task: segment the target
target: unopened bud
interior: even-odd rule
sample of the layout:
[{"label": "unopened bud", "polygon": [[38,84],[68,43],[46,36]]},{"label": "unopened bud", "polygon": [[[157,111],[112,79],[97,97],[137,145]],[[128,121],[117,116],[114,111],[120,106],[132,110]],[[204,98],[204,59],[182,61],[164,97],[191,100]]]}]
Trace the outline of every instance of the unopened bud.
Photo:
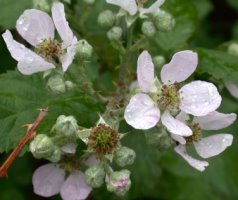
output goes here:
[{"label": "unopened bud", "polygon": [[113,27],[107,32],[107,36],[109,40],[114,41],[120,40],[122,36],[122,31],[121,27],[115,26]]},{"label": "unopened bud", "polygon": [[117,165],[121,167],[127,166],[128,165],[132,165],[134,162],[136,156],[135,151],[127,147],[121,147],[115,151],[114,154],[114,159]]},{"label": "unopened bud", "polygon": [[156,33],[156,29],[152,21],[145,21],[144,23],[143,21],[142,28],[142,33],[148,37],[153,37],[155,34]]},{"label": "unopened bud", "polygon": [[76,87],[76,85],[71,81],[65,81],[66,90],[69,91],[71,91],[75,89]]},{"label": "unopened bud", "polygon": [[228,48],[228,53],[235,56],[238,56],[238,44],[237,43],[233,43],[229,45]]},{"label": "unopened bud", "polygon": [[66,90],[65,82],[64,81],[62,77],[63,76],[57,75],[50,77],[47,83],[48,88],[53,92],[57,94],[62,93],[64,93]]},{"label": "unopened bud", "polygon": [[91,167],[85,171],[86,183],[93,188],[98,188],[103,185],[105,178],[106,174],[104,169],[102,165],[100,164],[96,164],[98,165],[95,165]]},{"label": "unopened bud", "polygon": [[50,10],[50,6],[48,0],[33,0],[33,8],[37,9],[47,12],[51,11]]},{"label": "unopened bud", "polygon": [[76,55],[82,60],[88,60],[92,55],[93,51],[93,47],[85,40],[79,40],[76,45]]},{"label": "unopened bud", "polygon": [[86,4],[91,5],[95,3],[95,0],[83,0]]},{"label": "unopened bud", "polygon": [[67,136],[72,136],[77,134],[78,127],[76,119],[72,116],[70,116],[60,115],[57,119],[56,123],[54,127],[54,131],[55,130],[57,134]]},{"label": "unopened bud", "polygon": [[153,146],[157,148],[160,151],[165,151],[169,149],[173,146],[174,146],[174,141],[172,139],[164,129],[161,129],[156,127],[149,130],[145,131],[146,139],[148,144]]},{"label": "unopened bud", "polygon": [[130,186],[131,188],[130,171],[128,170],[122,170],[120,171],[116,171],[111,173],[109,177],[109,179],[107,183],[107,190],[116,194],[120,196],[124,196],[125,195],[128,190],[129,192]]},{"label": "unopened bud", "polygon": [[106,10],[102,12],[101,12],[98,17],[98,23],[101,27],[108,28],[112,27],[115,21],[115,17],[112,11],[110,10]]},{"label": "unopened bud", "polygon": [[154,20],[155,25],[158,30],[160,31],[167,32],[172,30],[175,24],[175,21],[172,15],[169,13],[165,11],[161,10],[159,10],[159,12],[155,15]]},{"label": "unopened bud", "polygon": [[162,67],[165,63],[166,61],[164,56],[159,55],[154,57],[153,58],[153,62],[156,68],[160,71]]},{"label": "unopened bud", "polygon": [[52,162],[58,162],[61,158],[61,153],[62,153],[59,147],[55,146],[54,145],[54,150],[52,155],[51,156],[46,158],[48,160]]},{"label": "unopened bud", "polygon": [[51,139],[51,138],[44,134],[38,134],[30,144],[30,150],[35,158],[37,158],[37,159],[50,157],[53,154],[54,150],[54,145]]}]

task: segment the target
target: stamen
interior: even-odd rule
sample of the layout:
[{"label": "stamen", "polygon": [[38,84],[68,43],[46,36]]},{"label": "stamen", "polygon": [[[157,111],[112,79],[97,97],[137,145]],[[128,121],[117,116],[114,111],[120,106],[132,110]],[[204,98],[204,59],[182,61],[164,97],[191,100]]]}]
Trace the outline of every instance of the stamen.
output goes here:
[{"label": "stamen", "polygon": [[188,125],[191,129],[193,133],[191,136],[185,137],[184,137],[186,141],[186,143],[190,144],[194,142],[199,142],[197,141],[201,140],[202,134],[201,128],[200,128],[198,123],[190,123],[192,124],[188,124]]},{"label": "stamen", "polygon": [[44,40],[39,44],[38,44],[36,48],[37,48],[37,53],[50,62],[54,62],[58,63],[59,62],[59,58],[63,53],[61,46],[61,44],[56,40],[49,38],[51,39],[45,40]]}]

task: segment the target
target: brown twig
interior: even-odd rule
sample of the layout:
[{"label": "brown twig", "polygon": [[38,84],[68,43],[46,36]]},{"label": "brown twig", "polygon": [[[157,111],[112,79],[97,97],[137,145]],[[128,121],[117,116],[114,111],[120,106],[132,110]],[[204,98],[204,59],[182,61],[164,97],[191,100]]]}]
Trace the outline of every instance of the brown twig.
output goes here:
[{"label": "brown twig", "polygon": [[48,109],[47,108],[45,109],[40,109],[40,112],[38,116],[34,122],[35,123],[26,125],[27,127],[27,131],[25,135],[23,137],[19,142],[18,144],[14,149],[7,159],[0,168],[0,178],[3,178],[8,176],[7,173],[7,171],[15,159],[19,154],[28,141],[29,141],[34,138],[36,134],[35,130],[37,127],[43,120],[47,114],[48,113]]}]

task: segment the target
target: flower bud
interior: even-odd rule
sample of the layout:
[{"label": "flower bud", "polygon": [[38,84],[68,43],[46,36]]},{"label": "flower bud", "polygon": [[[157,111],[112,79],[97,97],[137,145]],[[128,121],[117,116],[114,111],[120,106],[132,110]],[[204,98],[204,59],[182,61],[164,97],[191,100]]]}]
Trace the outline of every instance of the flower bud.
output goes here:
[{"label": "flower bud", "polygon": [[64,93],[66,90],[65,82],[64,81],[62,77],[63,76],[57,75],[50,77],[47,83],[48,88],[53,92],[56,94]]},{"label": "flower bud", "polygon": [[93,188],[99,188],[104,182],[104,181],[106,174],[104,169],[102,165],[100,164],[96,164],[98,165],[95,165],[89,168],[85,171],[86,183]]},{"label": "flower bud", "polygon": [[109,179],[107,185],[107,190],[111,192],[113,192],[118,195],[121,196],[125,195],[127,191],[129,191],[131,184],[130,175],[130,171],[128,170],[120,170],[122,171],[117,171],[110,174]]},{"label": "flower bud", "polygon": [[175,21],[172,15],[169,13],[165,11],[161,10],[159,10],[159,12],[155,15],[154,20],[155,25],[158,30],[161,31],[166,32],[171,31],[175,24]]},{"label": "flower bud", "polygon": [[115,26],[113,27],[107,32],[107,36],[110,41],[116,41],[121,39],[122,35],[122,31],[121,27]]},{"label": "flower bud", "polygon": [[112,27],[115,21],[115,17],[112,11],[110,10],[106,10],[102,12],[101,12],[98,17],[98,23],[101,27],[108,28]]},{"label": "flower bud", "polygon": [[30,150],[34,157],[38,159],[42,158],[46,158],[51,156],[53,154],[54,150],[54,145],[51,139],[51,138],[44,134],[38,134],[30,144]]},{"label": "flower bud", "polygon": [[91,5],[95,3],[95,0],[83,0],[86,4]]},{"label": "flower bud", "polygon": [[165,151],[172,147],[174,144],[174,142],[168,134],[164,129],[157,128],[153,128],[144,132],[147,134],[145,134],[146,138],[148,144],[153,146],[157,148],[160,151]]},{"label": "flower bud", "polygon": [[153,37],[155,35],[156,31],[156,29],[153,23],[154,22],[149,21],[145,21],[144,23],[143,21],[142,28],[142,33],[148,37]]},{"label": "flower bud", "polygon": [[85,40],[79,40],[76,45],[76,55],[82,60],[88,60],[92,55],[93,51],[93,47]]},{"label": "flower bud", "polygon": [[61,158],[61,152],[60,148],[59,148],[56,146],[54,146],[54,150],[52,155],[51,156],[46,158],[48,160],[52,162],[56,162],[55,163],[59,161]]},{"label": "flower bud", "polygon": [[65,81],[66,90],[69,91],[71,91],[75,89],[76,87],[76,85],[71,81]]},{"label": "flower bud", "polygon": [[228,53],[235,56],[238,56],[238,44],[237,43],[233,43],[229,45],[228,48]]},{"label": "flower bud", "polygon": [[153,58],[153,62],[156,68],[160,71],[163,65],[164,65],[166,61],[164,57],[164,56],[159,55],[154,57]]},{"label": "flower bud", "polygon": [[47,12],[51,11],[50,10],[50,6],[47,0],[33,0],[33,8],[37,9]]},{"label": "flower bud", "polygon": [[77,134],[78,127],[76,119],[72,116],[70,116],[60,115],[57,119],[56,123],[54,127],[54,131],[55,130],[57,134],[62,135],[68,136],[72,136]]},{"label": "flower bud", "polygon": [[114,154],[114,159],[117,165],[121,167],[124,167],[128,165],[132,165],[134,162],[136,155],[134,151],[134,150],[131,149],[127,147],[121,147],[115,151]]}]

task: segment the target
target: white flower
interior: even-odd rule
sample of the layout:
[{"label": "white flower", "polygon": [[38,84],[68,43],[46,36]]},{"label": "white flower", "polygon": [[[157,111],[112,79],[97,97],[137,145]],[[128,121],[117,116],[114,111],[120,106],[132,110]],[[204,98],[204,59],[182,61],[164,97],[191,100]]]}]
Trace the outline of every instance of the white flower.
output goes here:
[{"label": "white flower", "polygon": [[[44,71],[55,68],[53,63],[59,60],[62,64],[62,69],[64,73],[67,70],[69,65],[72,63],[75,53],[75,46],[77,39],[73,34],[72,30],[71,30],[65,17],[64,6],[62,3],[54,3],[52,7],[52,18],[46,13],[42,11],[35,9],[29,9],[24,11],[17,21],[16,27],[19,34],[29,43],[34,46],[39,53],[39,55],[27,48],[23,45],[14,40],[12,35],[10,31],[8,30],[2,35],[10,52],[13,58],[18,61],[18,69],[22,74],[29,75],[37,72]],[[62,44],[55,40],[54,41],[55,29],[56,28],[62,40]]]},{"label": "white flower", "polygon": [[[77,170],[72,171],[66,179],[65,178],[66,174],[64,169],[59,168],[59,166],[51,163],[52,164],[48,164],[38,167],[40,168],[37,168],[33,175],[32,181],[34,190],[35,193],[43,197],[50,197],[60,193],[61,196],[63,200],[83,200],[87,198],[92,189],[92,188],[87,185],[85,181],[85,176],[81,171]],[[89,166],[95,165],[99,162],[97,161],[95,156],[91,156],[88,160],[85,161],[85,164]]]},{"label": "white flower", "polygon": [[119,6],[123,9],[129,12],[130,15],[135,15],[139,11],[141,16],[145,14],[154,12],[166,1],[164,0],[156,0],[149,8],[145,8],[141,7],[141,6],[138,2],[138,0],[106,0],[107,3],[113,4]]},{"label": "white flower", "polygon": [[188,136],[193,134],[190,128],[182,122],[174,118],[171,114],[174,110],[181,110],[196,116],[204,116],[218,108],[221,102],[221,97],[218,92],[216,87],[211,83],[203,81],[194,81],[184,86],[180,90],[177,84],[187,79],[196,69],[198,61],[196,53],[188,50],[176,53],[173,57],[170,63],[164,65],[161,71],[161,78],[163,85],[158,86],[159,82],[154,75],[154,66],[151,57],[147,51],[142,52],[138,59],[137,66],[137,74],[138,84],[141,90],[141,92],[134,95],[131,99],[125,110],[124,116],[127,123],[137,129],[149,129],[155,126],[160,121],[160,109],[164,110],[162,117],[162,124],[172,133],[182,136]]},{"label": "white flower", "polygon": [[[190,126],[193,131],[193,135],[189,137],[183,137],[176,135],[171,136],[181,144],[175,147],[175,151],[185,159],[191,166],[200,171],[204,171],[209,164],[207,161],[198,160],[188,155],[186,151],[186,145],[193,144],[198,154],[203,158],[209,158],[217,155],[224,151],[228,147],[232,144],[233,136],[230,134],[223,133],[201,138],[202,130],[218,130],[227,127],[233,123],[236,119],[236,114],[233,113],[229,114],[225,114],[221,113],[214,111],[205,116],[199,117],[194,117],[193,121],[190,124]],[[188,115],[182,112],[176,117],[176,118],[184,122],[188,119]]]}]

